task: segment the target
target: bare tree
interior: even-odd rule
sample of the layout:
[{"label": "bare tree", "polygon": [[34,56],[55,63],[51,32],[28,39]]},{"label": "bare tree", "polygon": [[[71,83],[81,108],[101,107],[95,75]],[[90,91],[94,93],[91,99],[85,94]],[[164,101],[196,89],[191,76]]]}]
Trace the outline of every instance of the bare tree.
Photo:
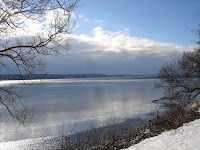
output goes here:
[{"label": "bare tree", "polygon": [[[43,56],[51,55],[55,55],[63,53],[69,50],[70,44],[69,36],[72,30],[75,26],[76,20],[74,13],[74,11],[79,5],[79,0],[0,0],[0,68],[7,68],[15,69],[20,75],[25,74],[29,77],[35,73],[44,71],[46,65],[42,60]],[[12,87],[8,86],[0,87],[0,100],[1,104],[5,106],[11,115],[23,123],[28,121],[29,117],[27,108],[24,104],[20,102],[21,95]]]},{"label": "bare tree", "polygon": [[197,98],[200,94],[200,48],[198,48],[193,51],[189,52],[184,52],[182,56],[178,61],[174,63],[168,64],[160,69],[158,76],[160,80],[160,82],[156,84],[156,87],[165,89],[164,90],[164,95],[170,104],[174,104],[177,106],[185,107],[186,106],[193,103]]}]

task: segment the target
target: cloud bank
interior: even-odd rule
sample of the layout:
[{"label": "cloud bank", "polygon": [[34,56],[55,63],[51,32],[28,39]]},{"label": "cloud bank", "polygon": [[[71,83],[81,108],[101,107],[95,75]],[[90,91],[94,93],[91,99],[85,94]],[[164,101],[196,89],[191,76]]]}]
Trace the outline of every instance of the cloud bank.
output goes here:
[{"label": "cloud bank", "polygon": [[183,46],[172,43],[162,43],[146,39],[139,38],[129,35],[128,30],[113,32],[109,31],[105,31],[102,27],[97,27],[92,30],[93,36],[83,35],[73,35],[72,40],[73,41],[72,48],[67,54],[61,55],[57,57],[52,58],[52,57],[48,59],[48,73],[92,73],[115,74],[153,74],[157,73],[158,69],[166,63],[171,62],[175,60],[181,56],[182,52],[186,51],[190,51],[194,49],[194,46],[188,47]]}]

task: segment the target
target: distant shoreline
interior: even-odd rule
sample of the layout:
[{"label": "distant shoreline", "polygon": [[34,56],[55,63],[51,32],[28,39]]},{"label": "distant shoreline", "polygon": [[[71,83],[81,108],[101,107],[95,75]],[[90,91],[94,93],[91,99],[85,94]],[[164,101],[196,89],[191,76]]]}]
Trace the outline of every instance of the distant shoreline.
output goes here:
[{"label": "distant shoreline", "polygon": [[21,75],[17,74],[3,74],[5,75],[0,75],[0,80],[19,80],[36,79],[62,79],[79,78],[116,78],[133,79],[157,79],[159,78],[155,75],[138,75],[120,74],[109,75],[107,74],[35,74],[31,76],[29,76],[25,74]]}]

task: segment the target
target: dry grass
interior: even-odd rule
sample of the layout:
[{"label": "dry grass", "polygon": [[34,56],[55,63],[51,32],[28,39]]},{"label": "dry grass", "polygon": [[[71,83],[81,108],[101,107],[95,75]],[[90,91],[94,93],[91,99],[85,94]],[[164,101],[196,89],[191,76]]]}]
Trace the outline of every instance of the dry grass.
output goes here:
[{"label": "dry grass", "polygon": [[175,108],[170,108],[166,110],[165,114],[163,116],[159,116],[150,121],[148,127],[147,127],[151,132],[155,134],[159,134],[165,131],[172,130],[170,129],[175,129],[181,126],[185,123],[187,123],[200,118],[200,113],[196,111],[193,109],[186,109],[178,107],[173,107]]},{"label": "dry grass", "polygon": [[[178,107],[174,107],[168,108],[162,116],[156,115],[153,119],[148,121],[148,122],[143,121],[143,124],[142,124],[136,128],[124,128],[123,126],[119,126],[116,122],[106,127],[103,127],[90,130],[85,132],[81,132],[78,137],[63,136],[62,147],[61,149],[66,150],[86,150],[84,149],[93,150],[116,150],[126,148],[143,140],[150,137],[156,136],[165,131],[172,130],[170,129],[175,129],[183,125],[183,124],[200,118],[200,113],[196,111],[200,109],[200,104],[195,104],[195,106],[191,109],[187,109]],[[140,119],[142,118],[137,118]],[[120,129],[120,134],[119,132]]]}]

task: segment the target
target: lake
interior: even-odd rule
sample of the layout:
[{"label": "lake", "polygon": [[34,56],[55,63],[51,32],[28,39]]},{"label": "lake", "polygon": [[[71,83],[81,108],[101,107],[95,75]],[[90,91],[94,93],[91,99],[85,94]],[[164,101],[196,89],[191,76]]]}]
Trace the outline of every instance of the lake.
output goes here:
[{"label": "lake", "polygon": [[[159,104],[152,103],[152,100],[158,99],[162,97],[162,89],[154,89],[154,83],[159,80],[153,79],[131,79],[109,78],[89,78],[85,79],[51,79],[27,81],[25,86],[22,81],[18,80],[1,81],[0,86],[9,85],[14,85],[18,88],[20,88],[25,92],[25,96],[22,100],[27,103],[30,107],[34,109],[34,117],[28,125],[18,127],[18,122],[9,116],[4,107],[0,107],[1,116],[0,117],[1,122],[0,127],[0,142],[10,141],[50,136],[61,134],[62,132],[73,133],[91,128],[109,124],[113,120],[117,119],[119,122],[131,117],[141,116],[155,111],[161,109]],[[39,85],[39,87],[37,83],[43,83]]]}]

